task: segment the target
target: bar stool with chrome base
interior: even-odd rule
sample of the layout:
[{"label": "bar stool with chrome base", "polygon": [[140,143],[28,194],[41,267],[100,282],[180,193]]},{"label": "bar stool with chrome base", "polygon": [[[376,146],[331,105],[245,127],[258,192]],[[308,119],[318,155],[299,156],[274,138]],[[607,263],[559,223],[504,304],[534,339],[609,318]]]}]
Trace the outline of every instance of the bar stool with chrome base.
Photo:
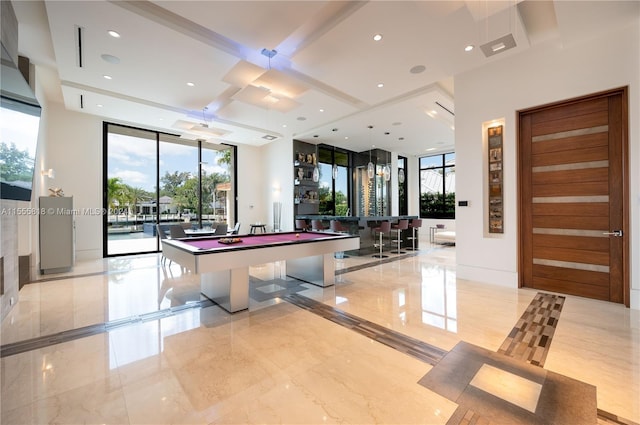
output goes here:
[{"label": "bar stool with chrome base", "polygon": [[405,219],[399,219],[397,224],[392,225],[391,228],[392,230],[397,231],[397,239],[392,241],[397,243],[397,250],[391,251],[393,253],[402,254],[407,252],[401,250],[401,245],[402,241],[401,236],[402,231],[408,229],[409,220]]},{"label": "bar stool with chrome base", "polygon": [[417,232],[419,232],[420,231],[415,229],[419,229],[422,225],[422,220],[420,219],[412,219],[410,223],[409,222],[409,227],[412,231],[412,235],[409,239],[413,240],[412,241],[412,247],[410,248],[405,248],[405,249],[414,251],[419,250],[419,249],[415,247],[415,243],[418,238]]},{"label": "bar stool with chrome base", "polygon": [[379,253],[372,256],[378,258],[387,258],[388,256],[382,254],[383,250],[383,234],[390,232],[391,228],[391,223],[388,221],[382,221],[379,226],[372,229],[375,238],[376,231],[379,235],[379,243],[373,245],[379,248]]}]

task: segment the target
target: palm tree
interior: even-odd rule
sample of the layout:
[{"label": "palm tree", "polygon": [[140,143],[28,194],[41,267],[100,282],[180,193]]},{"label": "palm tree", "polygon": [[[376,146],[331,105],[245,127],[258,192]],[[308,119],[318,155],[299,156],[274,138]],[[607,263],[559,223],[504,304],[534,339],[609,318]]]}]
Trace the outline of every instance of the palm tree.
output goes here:
[{"label": "palm tree", "polygon": [[124,204],[124,198],[126,190],[126,186],[122,182],[122,180],[118,177],[108,178],[107,187],[107,202],[109,210],[115,212],[116,220],[116,225],[118,222],[118,211],[115,211],[120,204]]}]

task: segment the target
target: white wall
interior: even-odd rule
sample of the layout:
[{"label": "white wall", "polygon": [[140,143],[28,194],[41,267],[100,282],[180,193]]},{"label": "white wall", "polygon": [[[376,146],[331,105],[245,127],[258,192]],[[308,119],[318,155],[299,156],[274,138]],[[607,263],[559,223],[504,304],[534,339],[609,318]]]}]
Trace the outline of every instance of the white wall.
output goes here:
[{"label": "white wall", "polygon": [[259,181],[262,183],[266,209],[268,207],[267,222],[267,229],[273,230],[274,217],[273,202],[282,202],[282,213],[280,223],[280,231],[291,231],[294,229],[293,206],[294,189],[293,158],[293,140],[289,138],[283,138],[263,146],[261,160],[267,163],[269,167],[265,170],[265,174]]},{"label": "white wall", "polygon": [[[640,95],[640,25],[637,20],[633,25],[608,34],[597,39],[585,40],[569,47],[550,44],[533,48],[523,54],[495,62],[455,77],[456,125],[456,197],[470,201],[470,206],[456,209],[457,247],[457,276],[462,278],[517,287],[517,197],[516,148],[516,111],[531,107],[629,85],[630,228],[626,230],[630,238],[631,307],[640,310],[639,213],[640,151],[639,147]],[[501,237],[489,238],[484,236],[483,191],[483,170],[482,123],[501,118],[505,120],[504,148],[505,212],[505,232]]]},{"label": "white wall", "polygon": [[250,228],[250,223],[263,222],[267,220],[266,198],[262,190],[263,175],[268,166],[265,163],[261,147],[256,147],[245,145],[239,145],[237,150],[238,162],[238,169],[237,173],[238,179],[238,202],[237,221],[241,223],[240,233],[248,233]]},{"label": "white wall", "polygon": [[[63,188],[65,196],[74,196],[74,209],[89,211],[102,208],[102,120],[97,117],[82,113],[67,111],[62,104],[52,103],[48,105],[47,120],[46,157],[42,158],[44,166],[55,170],[55,179],[45,179],[43,193],[46,197],[49,187]],[[85,213],[75,215],[76,237],[76,260],[102,258],[102,215]],[[38,233],[36,224],[34,247],[38,247],[37,237]]]}]

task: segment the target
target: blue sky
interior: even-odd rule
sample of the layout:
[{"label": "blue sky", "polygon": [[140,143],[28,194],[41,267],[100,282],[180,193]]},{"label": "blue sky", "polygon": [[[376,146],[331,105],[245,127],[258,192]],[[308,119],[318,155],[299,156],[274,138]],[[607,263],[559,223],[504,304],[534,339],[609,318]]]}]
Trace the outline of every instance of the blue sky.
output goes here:
[{"label": "blue sky", "polygon": [[[123,183],[149,191],[155,191],[156,153],[156,142],[153,140],[118,134],[110,133],[108,145],[108,178],[120,177]],[[177,171],[182,172],[189,172],[196,177],[198,169],[197,147],[185,144],[161,142],[160,147],[160,176]],[[217,164],[218,151],[203,148],[203,163],[202,168],[208,175],[214,172],[222,174],[227,170]],[[184,143],[193,144],[192,140]],[[206,146],[206,141],[202,146]]]}]

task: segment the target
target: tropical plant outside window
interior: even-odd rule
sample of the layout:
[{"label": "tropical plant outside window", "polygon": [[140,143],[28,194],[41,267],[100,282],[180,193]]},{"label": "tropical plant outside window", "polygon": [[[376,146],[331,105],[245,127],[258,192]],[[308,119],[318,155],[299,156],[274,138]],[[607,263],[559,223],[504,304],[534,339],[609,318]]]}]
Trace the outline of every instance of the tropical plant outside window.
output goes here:
[{"label": "tropical plant outside window", "polygon": [[455,153],[447,153],[424,157],[421,157],[419,161],[420,169],[420,217],[427,218],[455,218]]}]

